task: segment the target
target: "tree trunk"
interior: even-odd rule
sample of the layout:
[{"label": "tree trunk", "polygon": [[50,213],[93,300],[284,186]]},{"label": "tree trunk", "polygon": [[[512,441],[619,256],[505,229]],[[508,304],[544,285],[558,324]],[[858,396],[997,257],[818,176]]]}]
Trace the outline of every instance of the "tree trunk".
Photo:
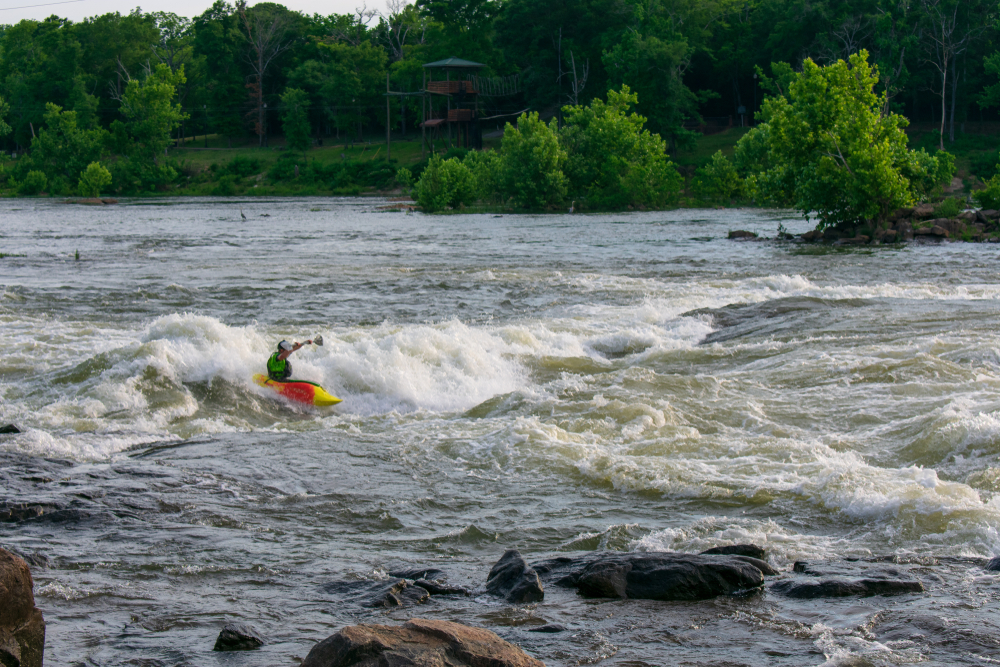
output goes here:
[{"label": "tree trunk", "polygon": [[952,69],[951,76],[952,80],[951,103],[951,110],[949,124],[949,139],[950,143],[954,143],[955,139],[955,124],[956,102],[958,83],[956,68],[956,64],[957,58],[952,60]]},{"label": "tree trunk", "polygon": [[947,74],[948,64],[947,61],[941,71],[942,82],[941,95],[941,115],[940,128],[939,149],[943,151],[944,149],[944,133],[947,107],[946,106],[947,80]]}]

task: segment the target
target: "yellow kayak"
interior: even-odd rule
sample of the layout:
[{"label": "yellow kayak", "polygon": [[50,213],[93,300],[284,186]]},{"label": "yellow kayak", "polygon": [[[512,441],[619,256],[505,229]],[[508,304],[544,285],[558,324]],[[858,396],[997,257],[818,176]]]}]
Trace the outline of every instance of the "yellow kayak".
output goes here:
[{"label": "yellow kayak", "polygon": [[263,387],[267,387],[290,400],[308,405],[321,406],[335,405],[342,400],[325,391],[320,385],[306,381],[275,381],[263,374],[255,374],[253,378],[254,382]]}]

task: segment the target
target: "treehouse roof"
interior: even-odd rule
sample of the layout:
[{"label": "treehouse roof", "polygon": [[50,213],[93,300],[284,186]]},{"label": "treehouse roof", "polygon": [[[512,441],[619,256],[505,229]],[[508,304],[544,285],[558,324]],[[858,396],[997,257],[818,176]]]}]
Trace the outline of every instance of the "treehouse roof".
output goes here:
[{"label": "treehouse roof", "polygon": [[450,57],[446,59],[430,63],[424,64],[423,68],[437,68],[453,70],[457,70],[478,69],[486,66],[483,64],[454,57]]}]

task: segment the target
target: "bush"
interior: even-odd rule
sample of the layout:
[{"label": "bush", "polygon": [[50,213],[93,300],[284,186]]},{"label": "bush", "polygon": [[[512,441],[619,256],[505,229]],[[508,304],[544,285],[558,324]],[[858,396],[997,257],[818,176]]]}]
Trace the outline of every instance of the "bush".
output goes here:
[{"label": "bush", "polygon": [[972,195],[973,199],[976,204],[984,209],[1000,209],[1000,174],[996,174],[988,181],[984,190],[979,190]]},{"label": "bush", "polygon": [[964,204],[959,200],[955,198],[948,198],[939,203],[934,210],[935,215],[940,218],[954,218],[965,208]]},{"label": "bush", "polygon": [[223,173],[232,175],[241,178],[253,176],[261,172],[261,162],[259,159],[245,156],[235,156],[223,169]]},{"label": "bush", "polygon": [[25,195],[35,195],[39,194],[45,190],[48,183],[46,175],[41,170],[33,170],[28,172],[22,181],[18,184],[17,189],[18,194]]},{"label": "bush", "polygon": [[408,191],[413,187],[414,179],[412,172],[404,167],[397,170],[395,178],[397,183],[406,191]]},{"label": "bush", "polygon": [[476,199],[499,204],[500,196],[500,157],[495,151],[472,151],[467,154],[462,161],[471,174],[475,183]]},{"label": "bush", "polygon": [[998,155],[997,151],[978,151],[970,155],[970,162],[971,172],[985,182],[992,178],[997,172],[997,167]]},{"label": "bush", "polygon": [[220,178],[217,184],[211,193],[216,196],[232,196],[237,194],[237,177],[231,174],[226,174]]},{"label": "bush", "polygon": [[434,212],[449,207],[456,208],[463,205],[471,204],[475,201],[476,187],[472,174],[464,164],[456,159],[442,160],[440,156],[433,156],[415,187],[415,198],[425,212]]},{"label": "bush", "polygon": [[78,190],[80,195],[86,197],[99,197],[102,190],[106,189],[112,183],[112,176],[109,170],[98,162],[92,162],[81,172],[78,184]]},{"label": "bush", "polygon": [[516,127],[507,123],[501,145],[500,170],[501,194],[504,200],[511,199],[516,206],[531,209],[542,209],[560,206],[565,202],[568,182],[563,170],[568,154],[560,146],[556,119],[547,124],[539,119],[537,111],[520,115]]},{"label": "bush", "polygon": [[716,202],[729,201],[740,196],[743,190],[742,180],[734,167],[721,151],[717,151],[706,165],[696,170],[694,180],[692,184],[692,190],[696,197],[703,200]]}]

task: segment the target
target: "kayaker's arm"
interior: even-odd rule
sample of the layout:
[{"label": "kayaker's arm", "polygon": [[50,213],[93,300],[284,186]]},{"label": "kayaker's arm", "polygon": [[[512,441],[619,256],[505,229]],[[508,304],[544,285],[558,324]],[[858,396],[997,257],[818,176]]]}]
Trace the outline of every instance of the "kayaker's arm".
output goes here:
[{"label": "kayaker's arm", "polygon": [[314,341],[309,340],[304,343],[295,342],[291,350],[283,350],[279,353],[278,358],[280,360],[285,360],[293,352],[308,344],[310,344]]}]

